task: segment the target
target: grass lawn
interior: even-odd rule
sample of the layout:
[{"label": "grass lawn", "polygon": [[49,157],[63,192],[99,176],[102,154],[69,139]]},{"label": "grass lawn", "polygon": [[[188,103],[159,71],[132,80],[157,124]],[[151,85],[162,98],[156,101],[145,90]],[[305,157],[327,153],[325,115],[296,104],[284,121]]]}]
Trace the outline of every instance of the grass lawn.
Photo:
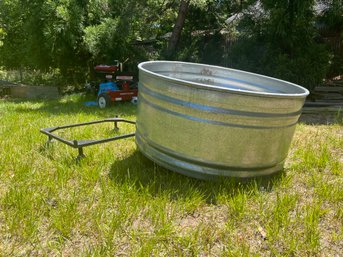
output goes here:
[{"label": "grass lawn", "polygon": [[[84,148],[86,158],[78,163],[74,160],[78,151],[56,141],[49,147],[44,145],[48,137],[39,132],[40,128],[108,118],[118,116],[135,121],[136,107],[129,103],[120,104],[107,110],[83,106],[85,98],[75,95],[52,101],[27,101],[0,99],[0,256],[342,256],[343,250],[343,128],[342,124],[326,125],[298,125],[284,171],[270,178],[241,181],[230,179],[213,182],[195,180],[164,169],[145,158],[137,149],[133,138]],[[71,139],[86,139],[108,137],[114,135],[113,124],[103,124],[80,129],[68,129],[57,133]],[[122,125],[119,134],[135,131],[132,125]]]}]

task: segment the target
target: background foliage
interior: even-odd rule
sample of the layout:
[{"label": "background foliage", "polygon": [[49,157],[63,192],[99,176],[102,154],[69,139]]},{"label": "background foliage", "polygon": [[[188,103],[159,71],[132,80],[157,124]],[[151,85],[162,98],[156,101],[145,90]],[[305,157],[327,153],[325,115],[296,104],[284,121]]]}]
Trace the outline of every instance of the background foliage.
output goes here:
[{"label": "background foliage", "polygon": [[[54,78],[52,83],[62,86],[69,84],[81,85],[87,78],[95,64],[112,62],[117,59],[122,61],[128,59],[127,68],[134,72],[138,62],[150,59],[172,59],[213,64],[237,68],[273,76],[295,82],[309,88],[322,83],[322,79],[341,75],[343,70],[342,51],[343,5],[341,0],[306,0],[302,1],[288,0],[243,0],[239,1],[231,0],[139,0],[135,1],[113,0],[2,0],[0,4],[0,65],[6,70],[15,70],[38,73],[50,73]],[[166,54],[168,43],[180,12],[179,8],[182,2],[188,7],[184,20],[181,34],[177,40],[177,45],[172,54]]]}]

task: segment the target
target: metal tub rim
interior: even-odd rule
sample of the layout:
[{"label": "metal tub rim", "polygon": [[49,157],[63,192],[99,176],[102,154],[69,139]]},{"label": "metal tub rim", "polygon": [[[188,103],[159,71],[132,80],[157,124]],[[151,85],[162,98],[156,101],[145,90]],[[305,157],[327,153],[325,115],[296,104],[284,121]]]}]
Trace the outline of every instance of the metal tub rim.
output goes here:
[{"label": "metal tub rim", "polygon": [[[164,80],[171,81],[175,82],[184,86],[212,90],[222,92],[235,93],[235,94],[255,96],[265,97],[288,98],[290,97],[295,98],[303,98],[309,95],[309,91],[305,88],[299,85],[283,80],[251,72],[234,69],[213,65],[204,64],[198,63],[175,61],[158,61],[149,61],[143,62],[138,65],[138,69],[153,77],[157,77]],[[253,76],[259,78],[273,81],[277,83],[281,83],[290,86],[299,91],[303,91],[300,93],[289,93],[267,92],[254,91],[250,90],[242,89],[236,89],[227,87],[212,85],[181,79],[160,74],[160,73],[149,70],[144,66],[148,66],[151,64],[158,64],[156,63],[165,64],[188,65],[190,66],[215,69],[224,71],[237,73],[242,75],[246,75]]]}]

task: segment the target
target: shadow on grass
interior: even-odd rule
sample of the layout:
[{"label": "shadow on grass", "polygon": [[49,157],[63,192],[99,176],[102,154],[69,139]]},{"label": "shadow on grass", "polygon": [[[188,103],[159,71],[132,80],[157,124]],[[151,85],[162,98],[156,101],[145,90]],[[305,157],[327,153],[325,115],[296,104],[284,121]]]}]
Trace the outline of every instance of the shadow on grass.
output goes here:
[{"label": "shadow on grass", "polygon": [[193,195],[195,191],[200,194],[207,203],[216,204],[218,194],[235,195],[243,192],[252,194],[257,191],[271,191],[274,186],[278,185],[286,173],[282,171],[273,175],[256,178],[245,179],[231,178],[220,178],[214,181],[207,181],[194,179],[168,170],[154,163],[144,156],[140,151],[137,150],[128,157],[122,160],[117,161],[112,165],[109,176],[113,182],[121,185],[128,184],[139,192],[148,192],[153,196],[157,196],[167,194],[172,199],[188,198]]},{"label": "shadow on grass", "polygon": [[317,113],[304,113],[300,116],[299,121],[299,123],[302,123],[306,125],[331,125],[336,124],[343,125],[343,109],[342,107],[342,111],[337,111],[337,113],[333,112],[323,112],[318,111]]},{"label": "shadow on grass", "polygon": [[126,116],[135,115],[137,107],[129,102],[118,102],[114,104],[110,107],[105,109],[101,109],[97,106],[86,106],[84,102],[96,101],[96,97],[90,96],[84,96],[76,95],[74,96],[68,96],[58,99],[46,99],[40,100],[36,99],[32,100],[24,99],[6,99],[7,102],[18,104],[18,106],[15,106],[15,111],[21,113],[33,113],[37,112],[42,113],[46,113],[51,115],[72,114],[80,113],[94,115],[101,117],[114,117],[116,116],[121,117]]}]

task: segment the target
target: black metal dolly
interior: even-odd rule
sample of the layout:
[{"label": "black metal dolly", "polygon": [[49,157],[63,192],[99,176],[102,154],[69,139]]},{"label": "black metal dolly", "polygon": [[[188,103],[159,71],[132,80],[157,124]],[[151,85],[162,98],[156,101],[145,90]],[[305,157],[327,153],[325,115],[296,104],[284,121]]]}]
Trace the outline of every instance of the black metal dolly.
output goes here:
[{"label": "black metal dolly", "polygon": [[104,143],[117,140],[131,137],[135,136],[135,133],[124,134],[113,137],[103,139],[95,140],[68,140],[61,137],[53,133],[58,130],[69,128],[84,126],[102,123],[113,122],[114,124],[114,129],[119,130],[118,123],[122,123],[137,124],[133,121],[115,117],[117,118],[112,118],[101,120],[81,123],[66,125],[40,129],[40,132],[48,136],[48,145],[54,139],[55,139],[72,147],[78,149],[78,155],[77,159],[79,160],[85,156],[83,152],[83,147]]}]

